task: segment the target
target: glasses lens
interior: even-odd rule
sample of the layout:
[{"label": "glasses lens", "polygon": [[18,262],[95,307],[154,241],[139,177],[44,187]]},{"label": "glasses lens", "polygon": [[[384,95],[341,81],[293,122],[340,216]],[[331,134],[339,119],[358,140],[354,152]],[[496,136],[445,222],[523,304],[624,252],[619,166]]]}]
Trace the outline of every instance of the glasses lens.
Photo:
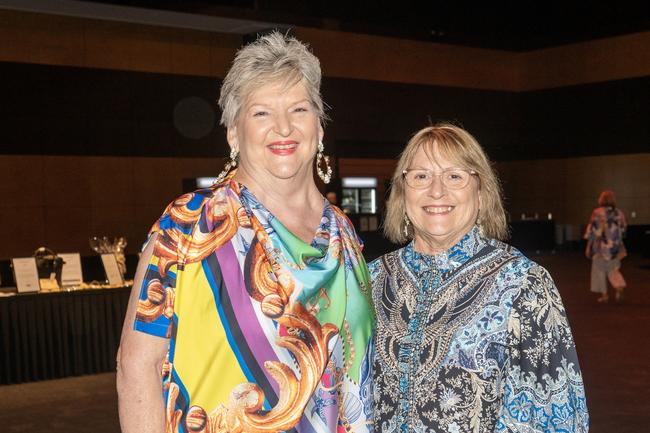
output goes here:
[{"label": "glasses lens", "polygon": [[448,169],[439,174],[434,174],[429,170],[421,169],[417,169],[413,170],[404,171],[404,177],[408,186],[418,189],[428,188],[432,183],[434,177],[439,176],[444,187],[450,189],[461,189],[467,186],[471,177],[471,173],[462,169]]},{"label": "glasses lens", "polygon": [[427,170],[411,170],[405,173],[405,178],[408,185],[413,188],[424,188],[430,185],[432,178],[432,174]]},{"label": "glasses lens", "polygon": [[443,183],[447,188],[452,189],[462,189],[468,184],[471,174],[463,170],[456,170],[445,170],[442,174],[442,179]]}]

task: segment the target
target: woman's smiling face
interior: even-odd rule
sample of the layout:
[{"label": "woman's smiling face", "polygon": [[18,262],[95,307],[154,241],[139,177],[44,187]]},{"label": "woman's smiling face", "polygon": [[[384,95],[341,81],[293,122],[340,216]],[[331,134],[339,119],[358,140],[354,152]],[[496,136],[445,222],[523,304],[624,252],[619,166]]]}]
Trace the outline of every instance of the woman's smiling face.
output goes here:
[{"label": "woman's smiling face", "polygon": [[421,145],[408,168],[410,170],[417,169],[430,170],[434,175],[430,186],[422,189],[417,189],[405,184],[405,202],[407,215],[413,226],[415,247],[418,251],[431,254],[447,249],[456,244],[464,235],[470,231],[477,219],[480,206],[479,181],[477,176],[471,175],[468,184],[462,189],[450,189],[443,184],[441,176],[437,176],[445,170],[463,168],[440,153],[434,143],[432,159]]},{"label": "woman's smiling face", "polygon": [[231,147],[240,150],[240,166],[247,176],[255,178],[260,184],[277,179],[304,177],[305,181],[313,179],[313,161],[319,141],[324,136],[317,111],[311,103],[307,90],[301,81],[287,88],[281,83],[271,83],[260,86],[249,94],[242,107],[234,127],[228,129],[228,141]]}]

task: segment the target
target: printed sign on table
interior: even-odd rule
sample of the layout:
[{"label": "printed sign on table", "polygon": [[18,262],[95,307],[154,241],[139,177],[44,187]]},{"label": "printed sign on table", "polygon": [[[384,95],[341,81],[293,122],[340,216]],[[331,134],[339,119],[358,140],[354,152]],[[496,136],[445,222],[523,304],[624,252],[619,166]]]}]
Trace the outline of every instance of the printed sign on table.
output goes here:
[{"label": "printed sign on table", "polygon": [[58,256],[63,259],[64,262],[62,270],[61,281],[62,286],[66,287],[73,286],[79,286],[83,282],[83,278],[80,254],[78,253],[59,253]]},{"label": "printed sign on table", "polygon": [[115,255],[112,253],[104,253],[106,254],[101,254],[101,258],[108,281],[110,285],[123,285],[124,281],[117,262]]},{"label": "printed sign on table", "polygon": [[34,292],[38,292],[40,288],[38,273],[35,257],[28,257],[26,258],[12,258],[11,260],[18,293]]}]

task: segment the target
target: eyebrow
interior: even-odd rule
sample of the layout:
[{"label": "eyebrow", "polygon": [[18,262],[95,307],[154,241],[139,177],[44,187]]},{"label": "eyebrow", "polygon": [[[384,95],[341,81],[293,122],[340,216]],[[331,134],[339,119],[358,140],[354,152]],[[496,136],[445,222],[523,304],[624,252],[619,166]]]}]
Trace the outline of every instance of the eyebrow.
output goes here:
[{"label": "eyebrow", "polygon": [[[270,108],[272,104],[266,104],[262,102],[258,102],[252,101],[248,103],[248,104],[243,105],[248,109],[255,106],[260,106],[268,108]],[[288,104],[289,106],[293,106],[298,104],[305,103],[311,104],[311,100],[307,98],[305,98]]]},{"label": "eyebrow", "polygon": [[312,105],[311,100],[306,98],[307,99],[303,99],[290,103],[289,106],[294,106],[299,104],[306,103],[310,105]]},{"label": "eyebrow", "polygon": [[[406,168],[406,170],[424,170],[432,172],[438,172],[435,170],[430,168],[426,168],[421,166],[414,166],[411,168]],[[464,170],[469,170],[469,169],[459,166],[449,166],[451,167],[444,168],[439,172],[444,172],[448,170],[455,170],[459,169]]]}]

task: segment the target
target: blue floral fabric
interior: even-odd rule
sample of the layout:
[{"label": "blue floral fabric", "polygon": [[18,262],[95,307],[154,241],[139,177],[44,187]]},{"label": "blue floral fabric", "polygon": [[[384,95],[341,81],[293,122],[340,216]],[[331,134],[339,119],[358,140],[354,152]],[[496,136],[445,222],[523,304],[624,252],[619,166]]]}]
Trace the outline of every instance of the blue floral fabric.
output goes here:
[{"label": "blue floral fabric", "polygon": [[426,255],[416,252],[412,244],[383,256],[369,265],[372,279],[372,294],[377,316],[374,369],[375,430],[383,432],[474,432],[587,432],[589,422],[583,384],[574,343],[560,295],[547,271],[508,245],[481,237],[475,226],[457,245],[440,254]]},{"label": "blue floral fabric", "polygon": [[605,260],[610,260],[616,258],[623,258],[626,254],[626,250],[623,241],[623,236],[627,227],[626,219],[623,212],[618,208],[607,206],[597,208],[593,211],[588,225],[585,232],[584,238],[588,240],[588,251],[591,256],[601,255]]}]

